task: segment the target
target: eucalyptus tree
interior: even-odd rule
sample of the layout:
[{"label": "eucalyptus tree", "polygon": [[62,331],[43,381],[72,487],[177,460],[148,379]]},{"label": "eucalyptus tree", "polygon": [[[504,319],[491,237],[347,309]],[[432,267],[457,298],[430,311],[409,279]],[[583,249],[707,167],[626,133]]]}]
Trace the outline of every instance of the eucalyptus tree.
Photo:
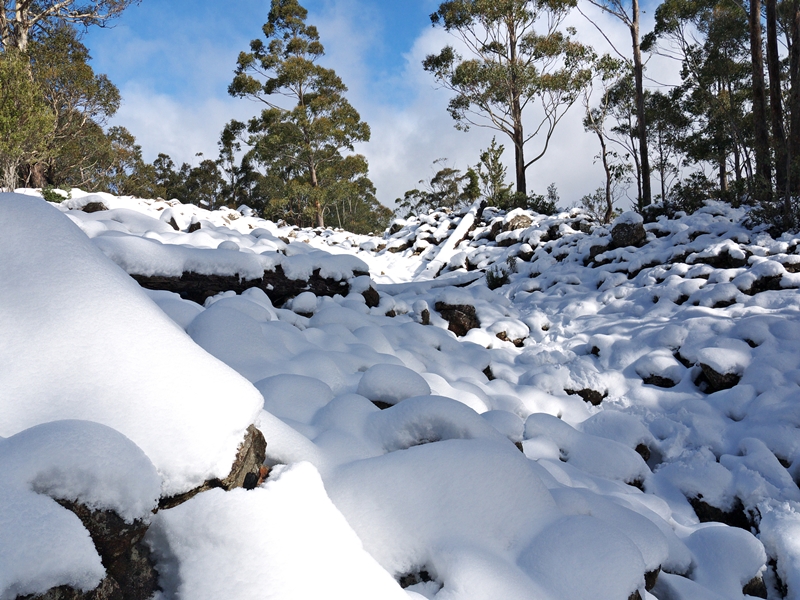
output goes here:
[{"label": "eucalyptus tree", "polygon": [[[614,110],[618,107],[615,92],[628,73],[624,62],[609,55],[604,55],[597,60],[594,71],[596,76],[584,99],[585,113],[583,123],[585,130],[595,135],[600,145],[600,151],[597,156],[601,161],[605,177],[604,186],[591,196],[584,197],[588,204],[597,204],[597,216],[605,223],[610,223],[614,212],[614,188],[623,180],[628,169],[626,164],[619,160],[619,154],[613,147],[614,142],[619,143],[611,130],[614,120]],[[595,82],[599,90],[600,99],[596,106],[590,106],[591,97]],[[601,198],[604,208],[601,215],[597,199]]]},{"label": "eucalyptus tree", "polygon": [[47,134],[53,130],[55,116],[45,100],[40,86],[30,76],[28,59],[19,51],[11,50],[0,53],[0,187],[12,191],[16,186],[19,167],[25,162],[43,158],[47,149]]},{"label": "eucalyptus tree", "polygon": [[641,192],[639,196],[640,209],[652,203],[652,199],[645,105],[645,94],[643,82],[644,64],[642,57],[640,23],[640,7],[639,0],[631,0],[629,8],[624,0],[587,0],[592,4],[599,8],[606,13],[618,19],[628,28],[631,39],[632,51],[632,60],[637,126],[637,132],[639,156],[638,162],[641,170]]},{"label": "eucalyptus tree", "polygon": [[[574,39],[575,31],[570,29],[566,33],[559,28],[575,0],[446,0],[431,17],[432,24],[443,28],[457,38],[468,57],[462,56],[454,46],[448,44],[439,53],[427,56],[422,65],[442,86],[454,93],[449,103],[449,111],[459,129],[468,130],[470,126],[488,127],[508,135],[514,147],[516,192],[524,197],[527,193],[526,170],[544,155],[557,125],[569,108],[579,99],[581,91],[591,78],[591,50]],[[523,117],[534,103],[539,103],[540,117],[527,132]],[[526,157],[526,145],[538,135],[543,140],[531,159]]]},{"label": "eucalyptus tree", "polygon": [[141,0],[3,0],[3,6],[0,12],[0,47],[4,50],[12,48],[25,52],[29,42],[41,32],[46,31],[59,24],[76,25],[87,27],[91,25],[103,26],[131,5]]},{"label": "eucalyptus tree", "polygon": [[[308,193],[303,195],[313,208],[315,225],[324,228],[324,213],[334,201],[327,193],[332,190],[320,178],[322,170],[330,171],[343,164],[343,152],[353,152],[356,143],[369,141],[370,128],[343,95],[348,89],[334,71],[316,63],[325,53],[316,28],[306,23],[307,11],[295,0],[273,0],[267,22],[262,29],[265,40],[257,39],[250,42],[250,52],[241,52],[229,91],[233,96],[258,100],[266,106],[260,115],[249,122],[248,127],[251,157],[259,163],[272,166],[281,165],[301,179]],[[357,195],[363,191],[356,185],[350,185],[350,193]],[[366,176],[366,159],[361,158],[362,175]],[[345,173],[338,181],[352,180],[351,173]]]},{"label": "eucalyptus tree", "polygon": [[38,83],[44,98],[56,118],[52,132],[42,132],[43,139],[47,140],[48,155],[44,160],[28,163],[25,168],[26,184],[32,187],[42,187],[47,184],[83,187],[89,184],[105,158],[110,141],[100,139],[108,119],[116,113],[120,103],[120,94],[115,85],[104,75],[95,73],[89,63],[90,57],[87,49],[80,41],[74,28],[62,24],[47,35],[36,38],[29,43],[27,55],[30,61],[33,79]]}]

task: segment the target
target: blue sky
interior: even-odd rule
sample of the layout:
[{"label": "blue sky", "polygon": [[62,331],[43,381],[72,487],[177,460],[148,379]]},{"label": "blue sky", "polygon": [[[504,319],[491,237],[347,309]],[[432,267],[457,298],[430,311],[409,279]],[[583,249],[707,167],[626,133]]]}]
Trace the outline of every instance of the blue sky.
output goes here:
[{"label": "blue sky", "polygon": [[[229,119],[247,120],[261,109],[254,102],[228,97],[227,90],[239,51],[246,50],[251,39],[259,37],[269,9],[269,0],[142,0],[141,4],[130,8],[108,28],[91,28],[85,38],[96,71],[107,74],[122,92],[123,105],[112,123],[127,126],[142,146],[145,158],[151,162],[160,151],[171,155],[176,163],[199,161],[195,153],[216,157],[218,133]],[[473,128],[469,133],[458,132],[446,111],[448,96],[420,66],[425,55],[436,51],[453,39],[440,29],[431,27],[429,15],[438,6],[437,0],[300,0],[309,11],[308,22],[318,28],[326,53],[322,63],[336,70],[350,89],[348,98],[372,128],[372,140],[358,148],[370,161],[370,175],[377,188],[379,199],[386,205],[432,174],[431,161],[446,156],[450,165],[462,169],[477,163],[480,151],[490,143],[493,131]],[[551,181],[557,184],[565,207],[598,187],[603,173],[594,162],[595,142],[580,125],[583,108],[576,105],[558,129],[545,158],[528,169],[529,191],[543,193]],[[600,48],[605,43],[600,35],[577,15],[570,18],[580,30],[581,39]],[[599,17],[605,32],[626,49],[627,32],[611,20]],[[510,165],[513,154],[507,140],[497,137],[507,148],[505,160]]]}]

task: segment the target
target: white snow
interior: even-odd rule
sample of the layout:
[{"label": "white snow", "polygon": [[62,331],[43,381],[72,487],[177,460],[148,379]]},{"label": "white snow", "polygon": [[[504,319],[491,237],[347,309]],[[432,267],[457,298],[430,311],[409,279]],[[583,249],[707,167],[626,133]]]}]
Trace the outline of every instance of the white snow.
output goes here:
[{"label": "white snow", "polygon": [[185,491],[211,477],[226,477],[247,426],[254,420],[263,402],[256,390],[226,366],[199,349],[143,292],[138,285],[105,257],[68,219],[39,199],[9,194],[0,196],[0,264],[0,329],[3,333],[0,358],[6,367],[0,371],[0,435],[9,436],[40,423],[65,419],[91,420],[114,428],[138,445],[158,469],[165,495]]},{"label": "white snow", "polygon": [[396,582],[363,549],[359,539],[327,496],[319,475],[309,463],[298,463],[290,467],[279,469],[264,486],[251,492],[211,490],[178,507],[158,514],[148,535],[161,565],[165,593],[170,597],[195,600],[233,598],[238,600],[331,598],[404,600],[407,596]]},{"label": "white snow", "polygon": [[27,594],[40,594],[55,586],[68,585],[86,591],[93,589],[106,574],[88,533],[74,514],[56,503],[55,499],[78,502],[94,510],[113,510],[127,521],[141,520],[148,521],[159,497],[161,481],[152,463],[137,446],[113,429],[87,421],[56,421],[32,427],[0,441],[0,563],[0,597],[4,600]]},{"label": "white snow", "polygon": [[[254,422],[265,435],[271,475],[257,490],[207,491],[172,509],[157,511],[147,536],[161,576],[160,600],[175,598],[435,598],[439,600],[499,598],[588,599],[629,598],[687,600],[744,598],[742,587],[761,576],[776,599],[780,577],[791,599],[800,599],[800,352],[799,237],[789,234],[777,240],[742,225],[747,212],[712,201],[696,213],[644,224],[639,214],[625,213],[615,223],[643,224],[649,236],[642,248],[609,248],[609,232],[578,209],[549,217],[527,213],[433,211],[397,222],[384,238],[280,226],[258,218],[247,208],[207,211],[181,203],[74,193],[55,209],[27,192],[0,197],[0,359],[0,496],[0,599],[64,584],[90,590],[105,574],[90,539],[76,518],[49,498],[66,496],[146,521],[159,497],[185,490],[210,477],[225,477],[246,427]],[[348,283],[332,298],[308,291],[280,306],[259,289],[219,294],[200,306],[167,291],[144,291],[125,274],[213,273],[257,278],[279,265],[289,277],[304,279],[315,272]],[[435,307],[441,302],[474,307],[480,326],[457,338]],[[700,521],[688,499],[751,518],[752,531]],[[700,390],[701,365],[741,377],[737,386],[710,394]],[[489,291],[485,271],[504,272],[507,282]],[[110,210],[88,214],[77,210],[89,201],[102,201]],[[517,214],[531,218],[527,227],[502,232]],[[661,571],[652,594],[645,591],[645,572]],[[45,526],[64,543],[44,547]],[[75,445],[88,436],[84,458],[75,459]],[[374,288],[379,305],[370,307],[362,294]]]}]

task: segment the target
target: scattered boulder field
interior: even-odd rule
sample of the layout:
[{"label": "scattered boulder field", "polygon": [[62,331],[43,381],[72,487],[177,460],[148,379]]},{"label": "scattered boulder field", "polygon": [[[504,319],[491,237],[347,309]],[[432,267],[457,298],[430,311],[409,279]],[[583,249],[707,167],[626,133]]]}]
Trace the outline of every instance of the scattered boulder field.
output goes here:
[{"label": "scattered boulder field", "polygon": [[800,599],[800,235],[773,236],[747,225],[747,211],[710,201],[697,212],[647,222],[633,212],[604,227],[578,208],[552,216],[474,206],[459,213],[442,210],[394,221],[384,235],[358,235],[339,230],[302,229],[259,219],[246,207],[208,211],[191,205],[75,191],[62,204],[47,204],[35,189],[0,197],[0,598],[179,600],[275,598],[636,600]]}]

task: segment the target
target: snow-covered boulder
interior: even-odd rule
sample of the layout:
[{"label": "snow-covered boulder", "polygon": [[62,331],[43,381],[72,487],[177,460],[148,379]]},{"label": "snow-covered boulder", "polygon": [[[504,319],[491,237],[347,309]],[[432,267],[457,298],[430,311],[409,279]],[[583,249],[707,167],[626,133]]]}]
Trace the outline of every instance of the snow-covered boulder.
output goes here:
[{"label": "snow-covered boulder", "polygon": [[0,436],[11,436],[36,424],[63,419],[79,419],[99,422],[120,431],[142,449],[156,467],[161,478],[163,495],[181,493],[213,477],[226,477],[248,426],[254,421],[263,403],[260,393],[234,371],[202,350],[154,304],[134,281],[100,252],[69,219],[40,199],[14,194],[1,194],[0,203],[0,347]]}]

